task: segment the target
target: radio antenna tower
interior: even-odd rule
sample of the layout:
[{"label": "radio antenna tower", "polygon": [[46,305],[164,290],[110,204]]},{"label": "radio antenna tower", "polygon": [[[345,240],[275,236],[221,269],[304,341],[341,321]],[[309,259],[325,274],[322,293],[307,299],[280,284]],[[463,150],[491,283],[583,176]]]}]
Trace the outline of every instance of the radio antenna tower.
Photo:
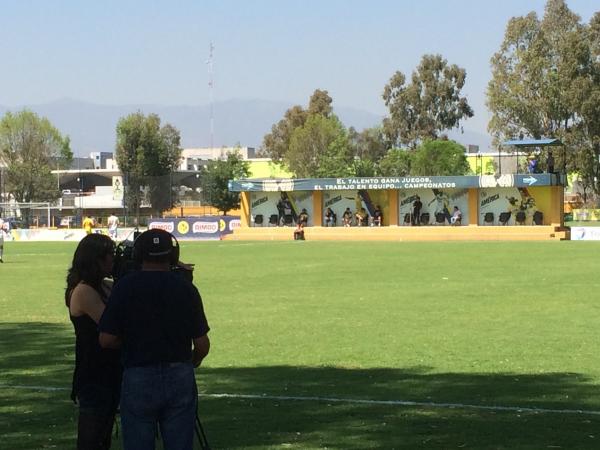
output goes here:
[{"label": "radio antenna tower", "polygon": [[209,49],[209,57],[207,61],[208,69],[208,74],[209,82],[208,80],[209,92],[210,118],[210,148],[212,149],[214,145],[214,119],[213,96],[213,53],[214,47],[211,41]]}]

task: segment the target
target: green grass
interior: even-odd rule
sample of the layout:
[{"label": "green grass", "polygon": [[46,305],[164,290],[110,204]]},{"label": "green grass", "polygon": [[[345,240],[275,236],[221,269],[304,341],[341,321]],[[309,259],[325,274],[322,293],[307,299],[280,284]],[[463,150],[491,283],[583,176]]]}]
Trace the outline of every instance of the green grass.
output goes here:
[{"label": "green grass", "polygon": [[[467,243],[417,243],[307,242],[213,242],[181,244],[183,259],[196,264],[195,281],[202,293],[211,328],[212,351],[197,374],[201,394],[200,415],[213,448],[336,448],[412,448],[533,449],[552,448],[599,449],[600,414],[562,414],[554,412],[346,402],[312,399],[308,397],[405,401],[569,410],[600,411],[600,366],[597,362],[600,324],[598,257],[600,242]],[[68,399],[73,357],[73,334],[62,299],[65,275],[75,243],[7,243],[0,281],[0,447],[10,449],[73,448],[76,409]]]}]

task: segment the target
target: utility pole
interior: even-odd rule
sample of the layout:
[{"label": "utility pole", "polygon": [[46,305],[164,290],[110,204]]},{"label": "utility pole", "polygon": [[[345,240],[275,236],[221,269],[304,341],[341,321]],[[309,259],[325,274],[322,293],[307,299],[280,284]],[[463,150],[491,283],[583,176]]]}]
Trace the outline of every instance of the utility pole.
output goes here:
[{"label": "utility pole", "polygon": [[213,97],[213,53],[214,47],[211,41],[209,48],[209,57],[207,61],[208,69],[208,75],[209,79],[208,83],[209,89],[210,120],[210,147],[212,151],[214,143],[214,120]]}]

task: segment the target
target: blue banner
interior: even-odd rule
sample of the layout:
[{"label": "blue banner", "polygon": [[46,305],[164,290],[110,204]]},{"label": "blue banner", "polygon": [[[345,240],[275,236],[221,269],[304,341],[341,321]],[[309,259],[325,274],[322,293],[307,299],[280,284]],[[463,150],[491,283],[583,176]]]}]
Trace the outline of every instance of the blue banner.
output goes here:
[{"label": "blue banner", "polygon": [[225,235],[233,233],[233,230],[240,227],[240,220],[239,216],[203,216],[199,217],[175,218],[154,219],[149,222],[148,229],[162,229],[172,234],[179,240],[190,240],[194,239],[211,240],[220,240]]},{"label": "blue banner", "polygon": [[264,192],[283,191],[281,192],[332,190],[376,190],[399,189],[441,189],[466,188],[517,187],[548,186],[557,184],[557,175],[546,173],[542,174],[513,174],[470,176],[375,177],[334,178],[312,179],[263,179],[229,180],[229,190],[233,192],[249,191],[254,192]]}]

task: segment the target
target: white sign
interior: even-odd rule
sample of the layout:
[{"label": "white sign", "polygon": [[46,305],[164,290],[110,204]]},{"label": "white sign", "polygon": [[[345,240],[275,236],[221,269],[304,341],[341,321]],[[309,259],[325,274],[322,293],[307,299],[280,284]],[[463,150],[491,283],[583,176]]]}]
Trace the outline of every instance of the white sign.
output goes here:
[{"label": "white sign", "polygon": [[571,227],[571,240],[600,240],[600,227]]}]

